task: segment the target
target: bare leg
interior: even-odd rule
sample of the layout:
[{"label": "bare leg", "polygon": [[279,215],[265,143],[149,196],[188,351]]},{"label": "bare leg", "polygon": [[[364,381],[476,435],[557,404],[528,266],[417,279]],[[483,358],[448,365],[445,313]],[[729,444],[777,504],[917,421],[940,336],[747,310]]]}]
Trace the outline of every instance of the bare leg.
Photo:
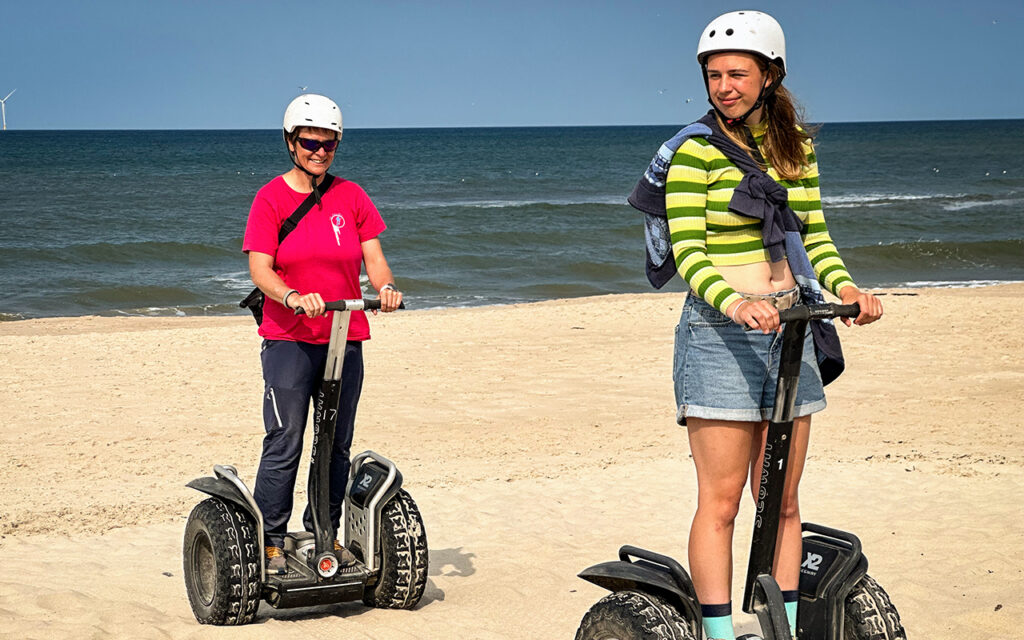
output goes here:
[{"label": "bare leg", "polygon": [[690,446],[697,472],[698,488],[698,504],[689,535],[689,566],[699,600],[706,604],[723,604],[731,601],[732,566],[732,545],[734,522],[747,478],[750,452],[757,447],[755,437],[756,422],[719,421],[688,418],[687,423]]},{"label": "bare leg", "polygon": [[[793,435],[791,443],[782,503],[778,542],[776,546],[773,575],[783,591],[799,589],[800,564],[802,559],[802,540],[798,493],[798,488],[804,467],[808,446],[811,415],[794,419]],[[767,433],[767,421],[757,426],[757,436],[753,440],[749,465],[752,493],[756,502],[761,476],[761,465]]]}]

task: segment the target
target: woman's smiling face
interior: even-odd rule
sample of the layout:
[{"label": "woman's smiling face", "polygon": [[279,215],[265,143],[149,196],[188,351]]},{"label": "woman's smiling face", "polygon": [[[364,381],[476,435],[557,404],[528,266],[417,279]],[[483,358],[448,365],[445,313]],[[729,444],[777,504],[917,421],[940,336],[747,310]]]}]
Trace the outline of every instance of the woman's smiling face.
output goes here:
[{"label": "woman's smiling face", "polygon": [[336,140],[338,136],[337,132],[322,128],[300,127],[296,138],[288,141],[289,148],[295,155],[296,163],[309,173],[318,176],[325,174],[329,168],[334,157],[336,146],[329,152],[323,146],[319,146],[313,151],[308,151],[300,142],[300,138],[307,141],[326,142]]}]

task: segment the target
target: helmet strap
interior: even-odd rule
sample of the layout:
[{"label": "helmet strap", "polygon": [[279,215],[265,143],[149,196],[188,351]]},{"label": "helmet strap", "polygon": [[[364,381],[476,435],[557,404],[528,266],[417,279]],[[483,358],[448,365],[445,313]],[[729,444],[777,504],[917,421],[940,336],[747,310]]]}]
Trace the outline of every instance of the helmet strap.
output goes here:
[{"label": "helmet strap", "polygon": [[314,195],[315,202],[318,208],[322,208],[319,190],[317,188],[317,176],[309,171],[298,163],[296,153],[289,144],[288,133],[285,132],[286,147],[294,166],[310,177],[311,186],[311,190]]}]

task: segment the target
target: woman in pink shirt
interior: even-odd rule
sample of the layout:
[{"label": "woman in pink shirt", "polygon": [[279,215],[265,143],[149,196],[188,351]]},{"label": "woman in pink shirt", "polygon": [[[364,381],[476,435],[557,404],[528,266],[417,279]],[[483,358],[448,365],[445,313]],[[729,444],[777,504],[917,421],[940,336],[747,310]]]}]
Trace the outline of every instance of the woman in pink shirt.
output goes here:
[{"label": "woman in pink shirt", "polygon": [[[261,354],[264,382],[263,412],[266,434],[253,496],[264,517],[268,573],[283,574],[287,571],[282,548],[288,524],[309,406],[322,377],[331,327],[324,300],[362,298],[359,276],[363,264],[371,285],[377,290],[385,313],[397,309],[403,297],[395,286],[378,237],[386,226],[367,194],[356,183],[337,177],[324,191],[322,186],[342,135],[342,115],[335,102],[323,96],[307,93],[290,102],[284,117],[284,138],[294,166],[259,189],[252,205],[243,242],[253,282],[267,296],[258,335],[264,337]],[[356,411],[363,378],[362,342],[370,337],[365,312],[352,312],[343,368],[331,469],[330,512],[333,528],[337,530],[350,467],[349,455]],[[317,202],[282,242],[278,241],[281,226],[316,187]],[[344,565],[355,561],[354,556],[335,542],[335,549]],[[308,505],[303,519],[307,530],[312,531],[312,518]],[[299,306],[305,311],[299,316],[294,312]]]}]

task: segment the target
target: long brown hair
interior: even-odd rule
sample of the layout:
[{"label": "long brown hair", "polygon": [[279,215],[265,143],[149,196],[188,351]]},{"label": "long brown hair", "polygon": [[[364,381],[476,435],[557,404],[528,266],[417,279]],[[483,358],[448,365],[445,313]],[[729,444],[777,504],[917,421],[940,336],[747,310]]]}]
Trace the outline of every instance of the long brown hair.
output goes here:
[{"label": "long brown hair", "polygon": [[[804,120],[803,110],[792,95],[783,85],[779,84],[773,94],[765,99],[763,120],[767,125],[762,145],[766,159],[783,180],[798,180],[808,164],[803,143],[812,140],[817,131],[816,127],[809,126]],[[749,152],[750,150],[743,124],[738,123],[732,126],[726,124],[716,110],[716,117],[722,130],[734,141]],[[755,56],[760,66],[774,78],[778,72],[774,64],[767,64]]]}]

